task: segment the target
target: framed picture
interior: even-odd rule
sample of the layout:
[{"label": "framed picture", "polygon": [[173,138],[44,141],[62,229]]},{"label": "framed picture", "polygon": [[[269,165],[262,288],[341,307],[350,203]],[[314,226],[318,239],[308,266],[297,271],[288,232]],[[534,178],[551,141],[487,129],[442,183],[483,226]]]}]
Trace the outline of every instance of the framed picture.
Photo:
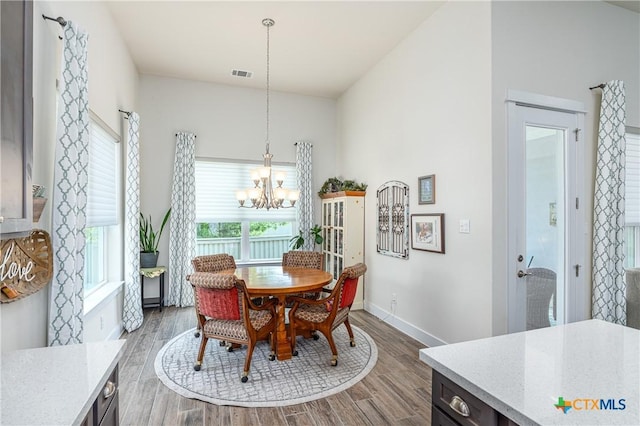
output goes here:
[{"label": "framed picture", "polygon": [[431,175],[423,176],[418,178],[419,196],[418,200],[419,204],[435,204],[435,175],[433,174]]},{"label": "framed picture", "polygon": [[416,250],[422,250],[445,254],[444,225],[444,214],[415,214],[411,216],[411,238],[412,248]]}]

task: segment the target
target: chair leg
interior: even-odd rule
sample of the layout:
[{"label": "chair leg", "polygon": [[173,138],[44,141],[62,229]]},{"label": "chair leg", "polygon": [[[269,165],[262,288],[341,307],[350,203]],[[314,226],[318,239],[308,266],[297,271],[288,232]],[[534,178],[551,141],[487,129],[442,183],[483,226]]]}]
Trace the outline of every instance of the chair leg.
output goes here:
[{"label": "chair leg", "polygon": [[247,352],[245,360],[243,375],[242,374],[241,381],[244,383],[248,381],[248,377],[251,361],[255,343],[250,340],[248,343]]},{"label": "chair leg", "polygon": [[276,339],[275,338],[275,333],[271,332],[273,333],[269,333],[269,340],[271,351],[269,358],[270,361],[274,361],[276,359],[275,348]]},{"label": "chair leg", "polygon": [[196,363],[194,366],[194,370],[196,371],[200,371],[204,355],[205,350],[208,340],[208,338],[204,335],[203,334],[200,347]]},{"label": "chair leg", "polygon": [[331,349],[332,353],[331,365],[333,366],[337,366],[338,362],[337,357],[338,359],[337,349],[334,340],[333,341],[332,331],[329,329],[328,331],[320,330],[325,336],[327,339]]},{"label": "chair leg", "polygon": [[344,322],[345,327],[347,328],[348,334],[350,338],[350,345],[351,347],[355,347],[356,345],[353,332],[349,322],[349,318],[347,317]]}]

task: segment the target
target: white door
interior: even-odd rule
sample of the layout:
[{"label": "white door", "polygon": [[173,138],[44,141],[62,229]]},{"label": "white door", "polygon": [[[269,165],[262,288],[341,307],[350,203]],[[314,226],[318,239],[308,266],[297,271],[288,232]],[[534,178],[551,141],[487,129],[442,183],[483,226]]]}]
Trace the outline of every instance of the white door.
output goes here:
[{"label": "white door", "polygon": [[582,187],[584,180],[582,163],[583,153],[583,113],[552,109],[510,101],[508,105],[508,178],[509,239],[508,262],[508,332],[516,332],[551,326],[572,321],[577,317],[577,302],[580,298],[578,294],[583,282],[584,236],[584,223],[581,205]]}]

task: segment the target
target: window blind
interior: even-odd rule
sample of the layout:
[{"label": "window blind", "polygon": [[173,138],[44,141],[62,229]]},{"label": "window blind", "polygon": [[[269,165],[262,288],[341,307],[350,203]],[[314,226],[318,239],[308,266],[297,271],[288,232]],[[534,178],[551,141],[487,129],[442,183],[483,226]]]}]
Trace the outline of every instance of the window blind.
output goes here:
[{"label": "window blind", "polygon": [[88,174],[86,227],[98,227],[114,225],[118,224],[117,211],[117,142],[109,133],[93,120],[90,120],[90,132]]},{"label": "window blind", "polygon": [[627,226],[640,226],[640,134],[626,133],[626,157],[625,180],[625,221]]},{"label": "window blind", "polygon": [[[245,190],[254,186],[251,180],[251,171],[263,165],[258,163],[236,162],[225,160],[197,160],[195,167],[196,193],[196,222],[205,223],[255,221],[295,221],[296,215],[296,208],[267,209],[240,208],[236,196],[237,190]],[[275,171],[282,171],[287,173],[282,187],[293,190],[296,186],[296,174],[295,167],[291,165],[272,165],[272,177]],[[245,206],[250,205],[250,201],[246,201]]]}]

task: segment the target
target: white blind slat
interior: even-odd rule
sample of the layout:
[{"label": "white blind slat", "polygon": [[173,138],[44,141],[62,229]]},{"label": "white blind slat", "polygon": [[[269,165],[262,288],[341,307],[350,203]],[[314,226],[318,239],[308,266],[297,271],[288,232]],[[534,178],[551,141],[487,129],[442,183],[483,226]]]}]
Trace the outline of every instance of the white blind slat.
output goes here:
[{"label": "white blind slat", "polygon": [[90,124],[90,133],[87,194],[87,227],[96,227],[109,226],[117,224],[117,148],[116,140],[99,125],[91,119]]},{"label": "white blind slat", "polygon": [[[262,164],[233,162],[220,160],[197,160],[195,168],[196,190],[196,223],[238,222],[246,220],[253,221],[295,221],[295,208],[269,209],[240,208],[236,196],[237,190],[245,190],[254,186],[250,178],[251,172]],[[296,186],[295,167],[290,165],[272,165],[272,176],[278,171],[285,171],[286,177],[282,187],[293,190]]]},{"label": "white blind slat", "polygon": [[640,226],[640,135],[636,134],[626,133],[626,146],[625,193],[625,221],[627,226]]}]

